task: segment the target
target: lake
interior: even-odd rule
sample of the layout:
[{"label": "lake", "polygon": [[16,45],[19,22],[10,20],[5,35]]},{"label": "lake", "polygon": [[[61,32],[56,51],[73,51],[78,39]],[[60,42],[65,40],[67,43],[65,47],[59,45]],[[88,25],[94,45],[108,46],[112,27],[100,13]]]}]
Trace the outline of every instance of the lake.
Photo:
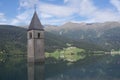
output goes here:
[{"label": "lake", "polygon": [[118,55],[113,56],[111,55],[104,55],[100,56],[89,56],[84,59],[76,61],[77,62],[70,62],[61,60],[57,60],[53,58],[50,58],[46,59],[46,63],[45,64],[35,63],[27,63],[27,61],[26,57],[15,56],[7,57],[4,62],[1,62],[0,65],[0,80],[120,80],[120,56]]}]

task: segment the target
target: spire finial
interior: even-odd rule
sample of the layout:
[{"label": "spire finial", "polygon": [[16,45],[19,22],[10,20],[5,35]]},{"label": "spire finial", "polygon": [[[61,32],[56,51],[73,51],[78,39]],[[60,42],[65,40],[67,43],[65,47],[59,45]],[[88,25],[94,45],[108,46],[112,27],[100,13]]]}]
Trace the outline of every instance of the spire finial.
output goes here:
[{"label": "spire finial", "polygon": [[42,25],[37,14],[36,10],[36,6],[34,4],[34,9],[35,9],[31,22],[29,28],[29,30],[44,30]]},{"label": "spire finial", "polygon": [[36,11],[37,5],[36,3],[34,6],[34,10]]}]

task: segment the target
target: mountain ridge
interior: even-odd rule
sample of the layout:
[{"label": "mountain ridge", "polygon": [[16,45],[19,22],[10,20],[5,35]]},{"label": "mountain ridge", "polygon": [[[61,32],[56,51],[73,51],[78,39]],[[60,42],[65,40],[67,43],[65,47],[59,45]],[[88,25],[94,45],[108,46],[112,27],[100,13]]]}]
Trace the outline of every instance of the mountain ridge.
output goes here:
[{"label": "mountain ridge", "polygon": [[[120,22],[111,22],[97,23],[78,23],[68,22],[60,26],[55,27],[57,26],[53,26],[55,25],[45,27],[46,30],[49,30],[51,27],[55,29],[57,28],[58,29],[73,28],[73,25],[75,30],[76,28],[79,29],[77,28],[85,30],[88,29],[94,29],[99,28],[97,29],[105,28],[103,29],[107,28],[108,30],[108,28],[112,28],[120,25]],[[108,27],[108,26],[109,26],[110,27]]]},{"label": "mountain ridge", "polygon": [[70,38],[78,41],[80,40],[87,41],[87,42],[96,44],[101,46],[105,48],[109,48],[109,50],[114,49],[115,49],[119,50],[120,48],[120,23],[118,22],[112,22],[96,23],[75,23],[69,22],[67,23],[62,25],[58,27],[48,27],[44,28],[47,29],[45,30],[54,34],[55,34]]}]

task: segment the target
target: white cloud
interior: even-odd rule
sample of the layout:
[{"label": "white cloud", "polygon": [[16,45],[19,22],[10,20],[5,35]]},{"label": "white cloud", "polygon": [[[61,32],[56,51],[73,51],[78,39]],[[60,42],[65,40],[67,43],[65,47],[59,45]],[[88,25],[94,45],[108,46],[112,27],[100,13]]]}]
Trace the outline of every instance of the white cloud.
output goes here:
[{"label": "white cloud", "polygon": [[91,0],[87,1],[89,0],[82,0],[79,7],[79,11],[80,15],[86,15],[87,16],[88,15],[89,16],[96,12],[97,9],[96,8],[93,4]]},{"label": "white cloud", "polygon": [[[37,10],[38,14],[41,19],[41,23],[42,22],[46,24],[50,23],[51,24],[56,24],[61,23],[61,24],[68,21],[75,21],[76,15],[78,19],[79,16],[80,17],[84,17],[86,20],[79,19],[80,21],[91,22],[97,22],[114,21],[119,21],[120,19],[120,12],[119,14],[120,10],[120,1],[118,0],[110,0],[110,1],[118,11],[114,12],[115,11],[109,8],[102,9],[101,7],[101,9],[97,7],[98,6],[94,4],[94,0],[64,0],[64,4],[63,5],[59,5],[47,3],[37,0],[20,0],[20,7],[19,5],[20,10],[23,9],[25,9],[25,11],[20,13],[20,14],[17,15],[15,19],[12,20],[13,25],[14,24],[23,23],[30,24],[27,22],[29,22],[32,16],[34,5],[38,6],[37,7]],[[79,22],[78,20],[76,21]]]},{"label": "white cloud", "polygon": [[39,3],[39,0],[20,0],[20,4],[19,8],[35,8],[33,7]]},{"label": "white cloud", "polygon": [[93,4],[93,0],[82,0],[79,7],[79,15],[87,18],[86,21],[86,22],[90,21],[88,22],[98,22],[113,21],[119,21],[120,20],[120,16],[119,16],[118,12],[114,12],[113,10],[108,8],[109,9],[101,9],[97,8],[97,6]]},{"label": "white cloud", "polygon": [[59,18],[55,19],[54,18],[42,19],[42,21],[41,21],[43,24],[47,24],[56,25],[56,24],[60,25],[64,23],[69,22],[71,19],[71,21],[74,20],[74,16],[70,16],[72,17]]},{"label": "white cloud", "polygon": [[13,19],[10,24],[13,25],[15,25],[19,23],[20,21],[17,19]]},{"label": "white cloud", "polygon": [[72,15],[75,13],[75,9],[73,9],[73,8],[69,6],[70,7],[66,6],[61,6],[50,4],[45,3],[41,3],[39,6],[39,10],[42,12],[53,15],[57,17],[64,17]]},{"label": "white cloud", "polygon": [[70,0],[64,0],[64,3],[66,3]]},{"label": "white cloud", "polygon": [[120,12],[120,0],[112,0],[110,1],[113,5],[113,7],[114,5],[119,12]]},{"label": "white cloud", "polygon": [[13,24],[20,25],[24,25],[29,23],[32,16],[30,15],[34,15],[30,12],[34,12],[30,10],[28,11],[24,11],[23,13],[19,14],[13,19],[12,19],[10,24],[15,25]]},{"label": "white cloud", "polygon": [[45,19],[43,18],[47,19],[45,18],[50,18],[54,16],[49,14],[43,13],[41,13],[41,18]]},{"label": "white cloud", "polygon": [[95,12],[92,16],[94,16],[90,18],[89,23],[90,21],[93,22],[100,22],[113,21],[119,21],[120,20],[120,16],[112,12],[106,11],[97,11],[99,12]]},{"label": "white cloud", "polygon": [[[108,8],[104,9],[100,9],[94,4],[93,0],[64,0],[64,2],[67,2],[67,5],[62,6],[47,4],[42,4],[40,7],[41,12],[43,12],[54,15],[55,16],[60,18],[61,16],[61,18],[65,17],[65,18],[73,16],[75,14],[80,15],[78,16],[84,17],[87,19],[83,21],[88,22],[98,22],[113,21],[119,21],[120,19],[120,14],[118,12],[114,12],[113,10]],[[120,5],[118,6],[119,3],[118,2],[118,0],[113,0],[116,1],[117,1],[116,4],[117,5],[117,9],[119,9],[120,7],[119,7]]]},{"label": "white cloud", "polygon": [[6,21],[6,19],[4,13],[0,13],[0,21]]},{"label": "white cloud", "polygon": [[0,13],[0,24],[7,24],[6,20],[7,22],[7,20],[4,13]]},{"label": "white cloud", "polygon": [[[22,12],[15,17],[12,21],[11,24],[22,24],[23,22],[28,24],[30,24],[26,22],[29,22],[31,17],[32,17],[33,14],[30,13],[33,12],[31,13],[35,12],[33,10],[34,5],[38,6],[37,7],[37,12],[39,16],[40,17],[42,22],[44,23],[48,22],[46,23],[57,23],[61,22],[60,23],[64,21],[68,18],[75,13],[75,9],[73,9],[73,8],[69,6],[70,7],[66,6],[62,6],[58,5],[60,6],[54,4],[50,4],[42,2],[39,2],[39,0],[35,0],[35,3],[34,0],[20,0],[20,3],[19,10],[24,9],[27,11]],[[65,20],[63,19],[64,17],[65,19]],[[54,18],[56,19],[53,19]]]}]

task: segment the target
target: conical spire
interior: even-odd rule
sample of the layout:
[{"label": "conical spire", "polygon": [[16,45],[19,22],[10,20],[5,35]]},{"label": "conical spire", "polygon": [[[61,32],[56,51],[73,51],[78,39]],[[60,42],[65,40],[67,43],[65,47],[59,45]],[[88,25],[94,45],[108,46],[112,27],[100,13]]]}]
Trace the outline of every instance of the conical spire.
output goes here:
[{"label": "conical spire", "polygon": [[44,30],[42,25],[37,15],[36,11],[35,11],[30,24],[29,27],[28,31],[29,30]]}]

